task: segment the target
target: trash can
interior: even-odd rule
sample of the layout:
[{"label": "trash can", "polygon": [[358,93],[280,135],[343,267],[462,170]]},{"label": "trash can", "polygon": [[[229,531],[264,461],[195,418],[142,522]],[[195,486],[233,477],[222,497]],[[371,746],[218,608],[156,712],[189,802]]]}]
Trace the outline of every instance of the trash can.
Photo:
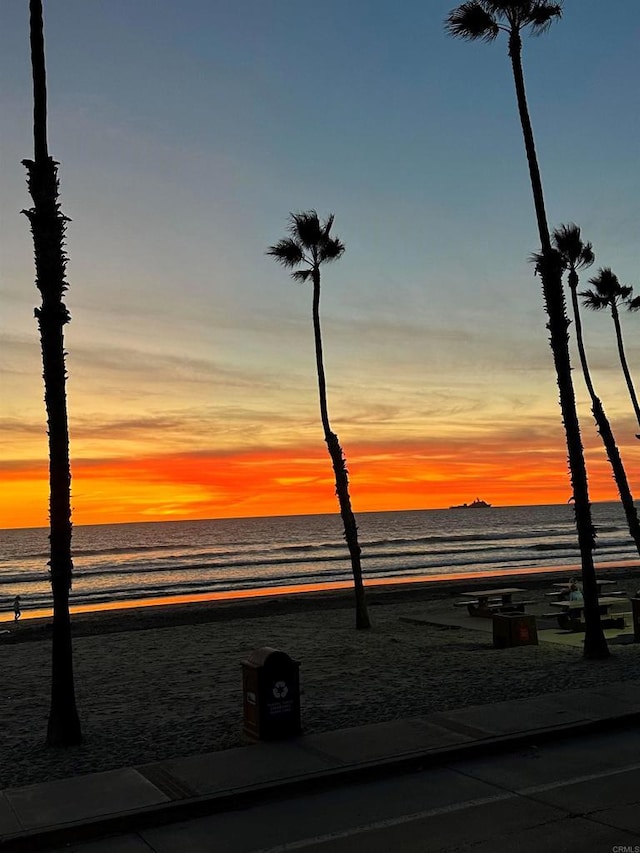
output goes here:
[{"label": "trash can", "polygon": [[527,645],[538,645],[536,620],[534,615],[520,613],[516,614],[511,613],[507,614],[493,614],[493,644],[495,648],[503,648]]},{"label": "trash can", "polygon": [[301,730],[300,717],[299,663],[283,652],[270,647],[261,647],[252,652],[242,663],[243,687],[244,735],[253,740],[264,740],[279,739],[298,735]]},{"label": "trash can", "polygon": [[634,642],[640,642],[640,592],[638,592],[635,597],[631,597],[633,627],[634,631]]}]

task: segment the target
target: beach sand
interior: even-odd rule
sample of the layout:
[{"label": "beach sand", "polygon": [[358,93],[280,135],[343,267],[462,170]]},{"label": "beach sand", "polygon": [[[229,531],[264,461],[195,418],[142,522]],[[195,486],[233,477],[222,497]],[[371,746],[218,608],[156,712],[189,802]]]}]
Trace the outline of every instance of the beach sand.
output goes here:
[{"label": "beach sand", "polygon": [[[73,619],[76,694],[85,741],[79,748],[52,749],[45,746],[50,686],[50,620],[34,620],[10,626],[12,634],[0,637],[0,660],[3,683],[0,788],[14,787],[51,779],[240,746],[242,742],[242,660],[253,650],[265,645],[281,649],[300,662],[302,731],[310,733],[422,715],[431,712],[625,680],[640,680],[640,645],[613,645],[609,661],[584,661],[580,648],[545,644],[494,650],[490,634],[464,627],[442,627],[404,622],[401,617],[420,617],[451,608],[458,592],[475,586],[468,581],[461,585],[425,584],[369,590],[368,601],[373,628],[369,631],[355,631],[352,593],[336,592],[261,599],[249,602],[202,603],[79,615]],[[527,590],[527,597],[541,601],[557,577],[537,576],[532,579],[509,579]],[[640,584],[638,570],[608,573],[631,595]],[[474,581],[476,587],[503,585],[485,581]]]}]

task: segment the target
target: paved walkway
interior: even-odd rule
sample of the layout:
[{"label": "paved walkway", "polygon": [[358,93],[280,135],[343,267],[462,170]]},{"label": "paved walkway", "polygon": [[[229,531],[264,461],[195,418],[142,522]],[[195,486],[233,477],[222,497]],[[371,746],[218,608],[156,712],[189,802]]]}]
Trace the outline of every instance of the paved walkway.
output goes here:
[{"label": "paved walkway", "polygon": [[340,784],[364,780],[513,748],[517,745],[627,725],[640,721],[640,682],[609,684],[594,690],[581,690],[470,707],[421,717],[298,737],[290,740],[248,746],[0,791],[0,851],[43,850],[110,834],[129,833],[150,826],[228,810],[279,796],[318,790]]},{"label": "paved walkway", "polygon": [[[486,634],[493,634],[493,623],[491,619],[468,616],[466,607],[452,607],[449,600],[423,616],[400,616],[401,620],[417,624],[436,625],[469,629]],[[581,648],[584,643],[584,634],[560,628],[558,624],[557,613],[549,614],[550,604],[542,602],[526,606],[526,614],[536,616],[538,640],[540,644],[546,643]],[[634,642],[633,618],[630,600],[626,597],[618,597],[608,613],[613,617],[624,617],[624,627],[605,628],[604,633],[609,645],[629,644]]]}]

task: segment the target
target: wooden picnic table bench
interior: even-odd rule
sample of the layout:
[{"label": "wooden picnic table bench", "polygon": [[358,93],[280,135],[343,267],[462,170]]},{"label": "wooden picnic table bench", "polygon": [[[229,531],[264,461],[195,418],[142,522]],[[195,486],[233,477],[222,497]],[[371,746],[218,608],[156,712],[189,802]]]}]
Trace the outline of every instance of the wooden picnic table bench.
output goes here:
[{"label": "wooden picnic table bench", "polygon": [[[575,630],[584,630],[583,614],[584,608],[584,601],[565,600],[563,601],[553,601],[549,603],[550,606],[557,608],[561,611],[557,614],[560,627]],[[618,596],[613,597],[602,597],[598,598],[598,607],[601,615],[609,618],[602,621],[603,627],[624,627],[624,616],[612,617],[609,613],[609,608],[616,604],[620,604],[622,599]]]},{"label": "wooden picnic table bench", "polygon": [[470,615],[477,616],[489,617],[494,613],[523,612],[526,605],[532,603],[531,601],[513,601],[512,597],[515,593],[524,592],[522,588],[495,588],[491,589],[463,593],[459,594],[465,601],[455,604],[459,605],[466,604]]}]

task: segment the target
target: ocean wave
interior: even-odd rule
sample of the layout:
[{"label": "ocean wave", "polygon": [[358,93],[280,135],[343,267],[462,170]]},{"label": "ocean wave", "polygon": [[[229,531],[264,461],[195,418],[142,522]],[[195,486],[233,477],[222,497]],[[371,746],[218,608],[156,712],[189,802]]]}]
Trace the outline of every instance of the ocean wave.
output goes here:
[{"label": "ocean wave", "polygon": [[[74,560],[95,557],[108,557],[150,555],[154,553],[171,552],[174,559],[184,559],[189,553],[198,556],[203,560],[232,558],[242,551],[249,553],[258,551],[263,554],[281,553],[285,554],[314,553],[345,548],[344,538],[325,541],[289,544],[285,542],[267,543],[248,543],[232,546],[228,544],[214,545],[187,544],[178,542],[129,544],[105,547],[88,547],[72,544],[72,556]],[[443,543],[458,544],[512,540],[519,545],[538,538],[547,539],[574,535],[569,524],[566,529],[529,529],[525,531],[473,531],[457,534],[446,533],[409,536],[393,536],[369,539],[361,535],[361,546],[365,549],[388,547],[395,549],[404,546],[431,546]],[[20,554],[20,561],[47,561],[50,556],[49,551],[37,550]],[[609,532],[617,532],[618,528],[612,527]],[[606,528],[599,528],[603,533]]]},{"label": "ocean wave", "polygon": [[[343,545],[333,553],[324,553],[310,552],[305,555],[267,557],[263,555],[223,560],[218,558],[202,559],[202,555],[188,559],[176,556],[171,559],[164,558],[160,561],[149,558],[142,561],[132,561],[128,564],[104,567],[100,566],[77,566],[74,571],[74,577],[95,577],[122,574],[148,574],[188,570],[196,572],[210,570],[222,571],[243,568],[269,568],[302,565],[306,566],[349,561],[348,549]],[[362,562],[387,560],[400,561],[417,557],[428,557],[449,563],[448,557],[454,558],[461,550],[441,548],[427,551],[423,548],[371,551],[363,547]],[[473,547],[469,546],[464,549],[464,553],[470,555],[477,561],[482,555],[489,555],[496,550],[480,546]],[[485,561],[486,557],[482,557],[481,563]],[[499,550],[505,550],[503,545]]]},{"label": "ocean wave", "polygon": [[[350,557],[340,530],[340,520],[335,515],[261,519],[223,520],[216,522],[177,522],[80,528],[74,533],[73,555],[75,563],[73,601],[80,601],[88,596],[101,600],[173,594],[180,589],[190,592],[310,583],[350,578]],[[422,511],[364,514],[359,519],[364,579],[462,571],[496,571],[580,561],[573,519],[566,507],[499,508],[478,518],[472,514]],[[0,594],[9,602],[18,591],[46,601],[51,597],[47,570],[46,531],[12,531],[0,536]],[[632,558],[637,555],[626,530],[621,509],[615,504],[593,508],[598,534],[598,558],[604,560]]]},{"label": "ocean wave", "polygon": [[[335,553],[308,552],[304,555],[268,557],[258,554],[232,559],[201,559],[201,555],[187,559],[176,555],[159,559],[146,558],[131,559],[128,563],[105,565],[76,565],[72,574],[75,579],[108,579],[118,576],[143,578],[147,576],[193,572],[195,576],[216,572],[237,574],[237,570],[246,569],[261,577],[276,575],[286,578],[299,574],[304,577],[311,571],[327,571],[330,566],[340,563],[349,564],[349,554],[343,544]],[[578,558],[579,554],[576,542],[534,543],[525,547],[501,540],[494,543],[468,543],[463,547],[426,549],[422,547],[376,550],[363,548],[362,559],[363,567],[378,570],[403,571],[408,565],[439,568],[448,566],[508,562],[519,558],[531,560],[526,554],[541,553],[563,555],[569,558]],[[41,568],[36,572],[0,571],[0,585],[48,581],[48,572]],[[627,543],[622,539],[608,544],[600,539],[598,550],[599,555],[609,552],[616,553]]]}]

